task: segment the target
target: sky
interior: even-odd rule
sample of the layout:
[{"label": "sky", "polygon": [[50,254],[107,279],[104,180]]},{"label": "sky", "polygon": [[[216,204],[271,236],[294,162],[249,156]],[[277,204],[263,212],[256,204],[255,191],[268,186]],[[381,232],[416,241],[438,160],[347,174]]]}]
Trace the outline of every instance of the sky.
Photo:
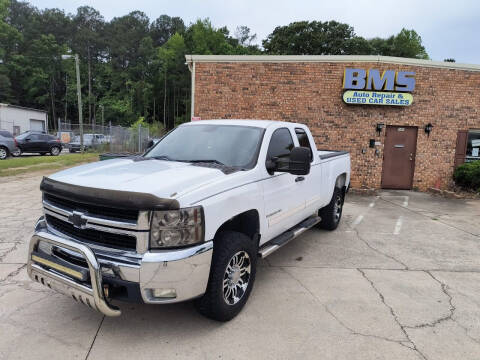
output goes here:
[{"label": "sky", "polygon": [[413,29],[422,37],[423,43],[431,59],[441,61],[447,58],[454,58],[457,63],[480,64],[480,0],[404,0],[400,1],[360,0],[239,0],[175,0],[37,0],[29,0],[30,3],[39,8],[60,8],[69,13],[75,13],[78,6],[86,5],[96,8],[107,20],[124,15],[134,10],[140,10],[147,14],[152,21],[162,14],[181,17],[187,25],[199,18],[209,18],[215,27],[227,26],[232,35],[237,26],[246,25],[257,35],[259,45],[276,26],[286,25],[293,21],[312,20],[323,21],[334,20],[352,25],[357,35],[367,38],[376,37],[386,37],[398,33],[402,28]]}]

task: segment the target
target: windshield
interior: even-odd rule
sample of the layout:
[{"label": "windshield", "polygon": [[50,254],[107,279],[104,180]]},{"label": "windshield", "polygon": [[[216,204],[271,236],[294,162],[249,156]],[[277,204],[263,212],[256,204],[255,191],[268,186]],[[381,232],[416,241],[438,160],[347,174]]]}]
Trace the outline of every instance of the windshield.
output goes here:
[{"label": "windshield", "polygon": [[221,125],[191,125],[189,126],[181,126],[171,132],[159,141],[157,145],[144,156],[149,157],[158,157],[167,160],[193,162],[207,161],[219,163],[231,167],[252,168],[256,165],[258,151],[263,134],[263,129],[255,127],[245,126]]}]

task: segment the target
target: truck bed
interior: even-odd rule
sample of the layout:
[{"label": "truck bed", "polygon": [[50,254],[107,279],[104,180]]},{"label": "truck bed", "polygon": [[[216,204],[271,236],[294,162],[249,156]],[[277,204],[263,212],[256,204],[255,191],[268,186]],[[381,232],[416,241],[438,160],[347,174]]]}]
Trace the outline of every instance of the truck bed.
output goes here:
[{"label": "truck bed", "polygon": [[323,150],[317,149],[317,152],[319,156],[320,160],[324,160],[335,157],[343,155],[347,155],[350,154],[346,151],[325,150]]}]

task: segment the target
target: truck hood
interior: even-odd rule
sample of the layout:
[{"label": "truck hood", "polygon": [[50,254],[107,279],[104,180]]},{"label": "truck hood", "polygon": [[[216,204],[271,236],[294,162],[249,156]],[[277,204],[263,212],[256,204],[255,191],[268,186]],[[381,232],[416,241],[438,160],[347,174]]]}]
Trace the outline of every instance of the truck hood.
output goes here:
[{"label": "truck hood", "polygon": [[124,191],[149,193],[161,198],[176,198],[205,185],[219,181],[227,176],[220,170],[206,167],[194,166],[189,163],[185,163],[151,159],[152,160],[113,159],[104,161],[87,164],[61,171],[50,176],[49,178],[63,183],[94,188]]}]

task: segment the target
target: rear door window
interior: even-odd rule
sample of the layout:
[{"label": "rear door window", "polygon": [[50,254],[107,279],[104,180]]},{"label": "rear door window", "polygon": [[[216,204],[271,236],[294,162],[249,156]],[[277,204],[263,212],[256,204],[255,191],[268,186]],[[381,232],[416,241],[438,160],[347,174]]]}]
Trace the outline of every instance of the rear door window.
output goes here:
[{"label": "rear door window", "polygon": [[312,162],[313,158],[312,149],[309,140],[308,136],[304,129],[298,128],[296,128],[295,131],[300,147],[305,147],[309,149],[310,151],[310,159]]}]

